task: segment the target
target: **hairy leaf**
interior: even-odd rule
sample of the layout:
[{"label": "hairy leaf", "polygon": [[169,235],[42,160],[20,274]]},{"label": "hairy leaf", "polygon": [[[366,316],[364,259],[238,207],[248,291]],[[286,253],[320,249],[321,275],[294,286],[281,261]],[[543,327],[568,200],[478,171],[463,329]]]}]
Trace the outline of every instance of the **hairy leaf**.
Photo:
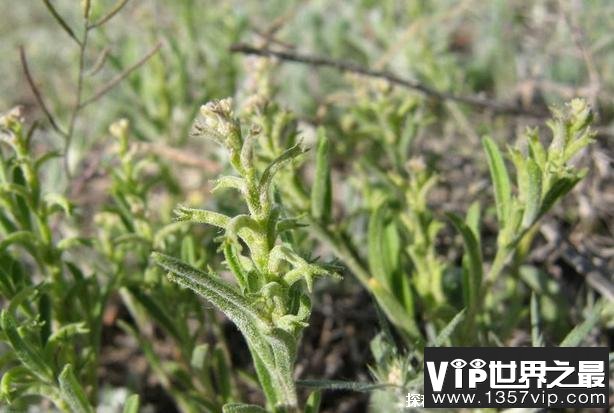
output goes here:
[{"label": "hairy leaf", "polygon": [[70,407],[73,413],[94,413],[94,410],[90,404],[84,391],[79,382],[75,376],[71,365],[67,364],[58,377],[62,397]]},{"label": "hairy leaf", "polygon": [[354,382],[335,380],[299,380],[296,384],[300,387],[329,390],[364,392],[370,392],[374,390],[395,386],[388,384]]},{"label": "hairy leaf", "polygon": [[7,310],[3,310],[0,316],[0,325],[9,342],[15,353],[22,363],[35,375],[45,382],[49,382],[53,380],[53,372],[51,367],[43,357],[41,353],[30,344],[23,339],[17,330],[14,318]]},{"label": "hairy leaf", "polygon": [[228,403],[223,406],[222,412],[225,413],[267,413],[267,410],[259,406],[255,405],[239,403]]},{"label": "hairy leaf", "polygon": [[122,411],[124,413],[138,413],[139,411],[140,399],[138,394],[133,394],[127,398]]},{"label": "hairy leaf", "polygon": [[580,345],[600,319],[601,313],[605,306],[603,301],[596,303],[585,320],[580,324],[574,327],[570,333],[563,340],[560,345],[562,347],[575,347]]},{"label": "hairy leaf", "polygon": [[455,315],[451,321],[442,329],[435,339],[432,344],[433,347],[438,347],[443,346],[455,330],[458,325],[462,322],[465,316],[466,311],[467,310],[463,309]]},{"label": "hairy leaf", "polygon": [[315,176],[311,194],[311,213],[314,218],[326,224],[329,220],[331,215],[332,203],[332,195],[330,169],[330,154],[329,141],[323,128],[318,128],[318,135]]},{"label": "hairy leaf", "polygon": [[484,137],[483,143],[494,188],[498,221],[503,228],[508,219],[511,206],[511,188],[510,179],[501,153],[496,143],[490,137]]},{"label": "hairy leaf", "polygon": [[478,307],[478,302],[480,295],[480,291],[483,275],[482,257],[481,252],[480,245],[474,234],[473,230],[459,217],[453,214],[447,214],[447,216],[460,234],[463,240],[468,267],[468,279],[465,287],[467,291],[467,301],[466,306],[472,311]]}]

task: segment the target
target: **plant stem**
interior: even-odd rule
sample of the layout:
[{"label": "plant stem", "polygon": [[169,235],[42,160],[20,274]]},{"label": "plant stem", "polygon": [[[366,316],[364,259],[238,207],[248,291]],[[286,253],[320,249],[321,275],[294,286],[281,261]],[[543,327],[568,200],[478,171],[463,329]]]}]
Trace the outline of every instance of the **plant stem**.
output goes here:
[{"label": "plant stem", "polygon": [[77,117],[81,109],[81,105],[85,64],[85,55],[89,32],[90,28],[87,16],[84,19],[84,31],[82,40],[79,43],[79,62],[77,78],[77,84],[75,96],[75,100],[70,118],[68,130],[65,135],[64,166],[65,172],[70,179],[71,176],[69,154],[71,144],[74,133]]}]

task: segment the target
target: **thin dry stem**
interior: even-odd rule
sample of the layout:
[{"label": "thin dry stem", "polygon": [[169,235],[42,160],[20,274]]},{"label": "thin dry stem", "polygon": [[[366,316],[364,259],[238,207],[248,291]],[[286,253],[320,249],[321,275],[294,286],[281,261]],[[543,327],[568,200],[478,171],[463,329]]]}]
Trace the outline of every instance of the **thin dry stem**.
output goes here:
[{"label": "thin dry stem", "polygon": [[97,90],[94,95],[86,99],[80,103],[80,108],[83,108],[101,98],[112,89],[132,73],[148,61],[152,56],[158,52],[162,45],[159,41],[155,46],[136,62],[127,68],[112,79]]},{"label": "thin dry stem", "polygon": [[21,64],[27,81],[33,93],[38,104],[42,109],[54,130],[55,130],[62,135],[66,136],[66,132],[62,130],[48,107],[45,103],[41,92],[37,86],[31,74],[27,60],[24,47],[21,46],[19,47]]},{"label": "thin dry stem", "polygon": [[417,91],[441,101],[449,100],[501,114],[541,118],[547,116],[547,111],[542,108],[532,108],[528,109],[488,99],[472,96],[462,96],[438,90],[413,80],[402,78],[397,75],[387,71],[368,68],[352,62],[330,59],[322,56],[302,54],[292,52],[272,50],[268,48],[258,48],[245,44],[236,44],[230,47],[231,52],[277,58],[283,61],[287,61],[306,64],[317,67],[331,67],[343,72],[349,72],[385,80],[393,84]]}]

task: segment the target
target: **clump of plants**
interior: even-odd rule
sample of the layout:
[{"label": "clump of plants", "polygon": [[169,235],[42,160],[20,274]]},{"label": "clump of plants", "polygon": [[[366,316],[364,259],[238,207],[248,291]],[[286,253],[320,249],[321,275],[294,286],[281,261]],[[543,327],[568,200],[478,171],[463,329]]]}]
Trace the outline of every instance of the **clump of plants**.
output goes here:
[{"label": "clump of plants", "polygon": [[[118,121],[110,129],[117,142],[119,167],[114,173],[112,202],[97,218],[100,229],[92,238],[54,233],[55,220],[71,218],[72,202],[42,186],[41,168],[55,153],[34,157],[31,131],[26,131],[18,109],[0,118],[2,142],[0,170],[1,228],[0,255],[2,262],[0,290],[5,305],[0,318],[1,340],[8,349],[2,360],[0,395],[4,402],[18,409],[43,396],[64,411],[89,412],[98,404],[99,393],[97,379],[104,311],[112,295],[119,295],[133,318],[133,324],[120,320],[119,327],[138,341],[164,388],[184,411],[265,412],[318,412],[320,394],[317,389],[305,402],[298,394],[294,371],[298,346],[311,314],[315,279],[335,275],[342,267],[318,263],[302,252],[320,243],[365,286],[381,309],[383,332],[372,342],[374,383],[322,381],[302,382],[309,387],[373,391],[373,407],[393,409],[401,394],[421,388],[421,354],[425,345],[501,345],[518,329],[530,328],[532,345],[544,345],[542,309],[551,296],[537,287],[544,282],[525,262],[541,218],[584,177],[585,171],[573,167],[572,159],[592,142],[591,111],[583,100],[573,100],[548,123],[552,136],[546,145],[537,130],[528,130],[517,147],[508,148],[506,157],[491,137],[483,140],[494,196],[494,208],[482,208],[478,199],[463,217],[454,212],[440,213],[429,208],[429,192],[438,184],[436,170],[419,157],[393,158],[388,170],[368,156],[357,168],[357,177],[370,183],[360,189],[368,220],[363,234],[346,235],[352,218],[333,216],[332,145],[324,127],[316,130],[313,180],[305,180],[302,173],[307,155],[299,139],[299,127],[294,116],[263,96],[252,99],[239,118],[230,99],[209,102],[202,106],[191,135],[219,143],[234,174],[219,177],[212,192],[243,200],[242,212],[234,215],[184,206],[175,208],[176,222],[160,225],[149,222],[151,188],[157,183],[173,181],[165,167],[156,167],[152,176],[142,172],[158,162],[153,156],[139,159],[130,144],[128,121]],[[244,404],[236,386],[224,340],[215,349],[199,341],[199,332],[218,323],[192,294],[173,285],[186,288],[209,301],[235,324],[244,337],[267,405]],[[602,315],[603,305],[597,301],[575,329],[555,332],[561,345],[579,345]],[[443,257],[434,245],[449,221],[461,238],[464,252],[459,262]],[[180,349],[171,363],[162,360],[147,340],[151,321],[160,327]],[[197,253],[193,228],[200,223],[213,227],[223,266],[207,248]],[[495,250],[485,253],[480,229],[482,211],[491,209],[498,227]],[[105,263],[95,269],[109,276],[85,275],[86,265],[69,252],[76,248],[85,249]],[[397,145],[396,134],[412,124],[401,125],[393,115],[379,125],[391,122],[388,144]],[[167,273],[172,285],[159,278],[146,259],[153,249],[153,261]],[[125,412],[136,411],[140,402],[136,394],[125,402]],[[168,309],[172,302],[180,302],[176,311],[180,319],[174,321]],[[368,241],[363,249],[353,244],[361,236]],[[415,115],[415,105],[395,114]],[[498,317],[504,305],[511,309],[505,318]],[[530,312],[520,310],[530,300]],[[368,180],[364,175],[379,168]],[[448,280],[458,289],[445,287]],[[211,353],[215,362],[205,361]]]},{"label": "clump of plants", "polygon": [[[234,323],[246,339],[261,387],[266,397],[269,411],[296,412],[300,411],[293,375],[295,357],[302,330],[307,326],[311,310],[311,292],[315,278],[332,274],[330,269],[301,257],[292,244],[280,241],[280,235],[296,227],[296,220],[286,216],[283,207],[275,201],[273,182],[278,171],[304,153],[300,143],[288,148],[264,168],[258,168],[254,159],[254,147],[262,137],[260,128],[246,127],[235,117],[230,99],[210,102],[202,107],[200,117],[194,125],[193,134],[212,139],[225,148],[236,175],[223,176],[218,179],[214,191],[229,189],[236,191],[247,207],[247,213],[231,217],[217,212],[179,206],[176,211],[178,220],[207,224],[222,229],[221,246],[227,268],[235,279],[233,284],[211,270],[203,271],[170,256],[154,252],[153,259],[169,273],[169,279],[192,290],[212,303]],[[258,406],[230,403],[224,406],[224,412],[266,411]]]},{"label": "clump of plants", "polygon": [[28,405],[29,398],[43,397],[52,400],[56,407],[65,411],[88,412],[94,411],[86,392],[94,393],[97,386],[96,370],[99,356],[99,340],[102,313],[95,303],[103,304],[105,287],[92,277],[86,279],[81,271],[67,256],[67,251],[84,243],[79,237],[63,236],[54,233],[53,226],[58,215],[66,216],[72,214],[72,204],[60,194],[46,191],[41,185],[41,168],[57,155],[50,151],[35,159],[31,150],[33,129],[24,129],[21,112],[18,108],[0,116],[0,201],[2,205],[0,216],[2,237],[0,243],[0,291],[3,307],[0,317],[0,341],[11,350],[4,352],[0,366],[3,370],[0,386],[0,397],[4,403],[18,409]]},{"label": "clump of plants", "polygon": [[[3,32],[4,70],[14,50],[22,68],[0,78],[2,90],[19,78],[21,83],[1,97],[7,105],[15,100],[25,104],[0,115],[0,411],[19,412],[32,410],[86,413],[102,410],[136,413],[140,408],[187,413],[313,413],[337,409],[341,399],[322,392],[341,390],[368,393],[370,412],[400,412],[407,393],[421,393],[425,346],[602,345],[608,341],[599,325],[612,326],[611,286],[606,276],[597,287],[582,276],[569,283],[567,267],[533,252],[545,246],[583,275],[582,269],[558,245],[544,245],[545,220],[573,226],[576,208],[561,213],[561,202],[589,173],[577,166],[583,153],[596,149],[597,173],[612,166],[601,158],[608,145],[594,145],[593,110],[604,131],[610,121],[607,39],[600,38],[600,28],[608,28],[598,5],[544,7],[543,1],[523,9],[504,3],[438,2],[337,2],[333,19],[325,2],[269,3],[232,1],[205,8],[196,1],[160,2],[41,0],[37,8],[23,1],[0,7],[4,21],[20,20]],[[360,354],[342,375],[321,377],[310,369],[345,348]],[[337,320],[338,296],[351,297],[352,309],[362,306],[374,322],[357,328]],[[548,35],[534,35],[553,16],[562,26]],[[326,347],[311,334],[321,316],[326,319],[320,338],[329,335]],[[581,236],[608,238],[612,228],[592,229]],[[508,132],[529,122],[535,125],[509,141]],[[528,83],[516,71],[532,61]],[[572,45],[579,50],[549,51],[549,45]],[[347,381],[346,371],[365,373],[359,381]],[[517,106],[505,101],[518,85]],[[552,119],[537,95],[553,105]],[[587,97],[561,104],[576,93]],[[215,175],[212,192],[205,181]]]},{"label": "clump of plants", "polygon": [[[479,229],[481,209],[476,201],[464,218],[449,212],[446,217],[462,237],[465,252],[460,267],[452,272],[460,275],[462,298],[458,309],[444,290],[443,277],[457,266],[438,255],[433,245],[437,234],[446,224],[426,208],[429,190],[436,182],[421,160],[410,160],[408,169],[379,175],[388,191],[379,190],[368,228],[368,267],[363,265],[331,219],[331,190],[328,140],[322,129],[318,133],[315,176],[311,197],[297,178],[300,170],[296,160],[305,153],[295,141],[296,126],[291,117],[265,101],[256,111],[248,111],[246,117],[253,120],[251,128],[235,117],[230,100],[213,101],[201,108],[201,116],[194,125],[193,134],[213,139],[226,149],[229,162],[237,174],[219,178],[213,191],[236,190],[247,206],[247,213],[231,217],[212,211],[181,207],[176,210],[178,220],[208,224],[221,229],[221,248],[227,268],[234,278],[232,284],[210,270],[202,271],[172,257],[155,253],[154,260],[169,273],[169,278],[205,297],[233,321],[245,337],[270,411],[299,411],[292,368],[300,333],[307,326],[311,305],[309,294],[315,277],[330,274],[330,269],[300,257],[292,242],[280,242],[282,234],[297,228],[297,220],[287,215],[291,211],[307,223],[307,230],[331,248],[335,257],[347,265],[372,293],[392,323],[406,339],[411,353],[390,347],[392,340],[374,345],[383,361],[374,367],[375,376],[383,385],[403,389],[420,387],[421,370],[411,367],[407,357],[420,359],[423,345],[493,345],[507,339],[498,332],[510,331],[525,322],[525,318],[507,318],[501,326],[493,319],[505,303],[520,299],[494,286],[505,273],[518,274],[541,217],[582,178],[585,172],[570,166],[570,160],[591,142],[593,135],[589,128],[591,113],[585,102],[575,99],[548,124],[553,134],[550,144],[543,146],[536,130],[526,131],[526,148],[509,148],[508,156],[516,171],[514,186],[504,156],[492,139],[486,137],[483,142],[493,183],[496,215],[499,228],[496,253],[490,265],[484,263]],[[580,342],[583,332],[576,329],[562,342]],[[247,406],[227,403],[226,411],[243,411]],[[263,142],[261,151],[254,151],[259,139]],[[319,386],[325,388],[339,385],[322,382]],[[408,264],[411,271],[401,271],[403,262]],[[595,323],[596,317],[590,315],[586,323]],[[396,383],[385,382],[391,377],[397,377]],[[601,306],[596,306],[592,314],[599,314]],[[283,142],[293,143],[284,149]]]}]

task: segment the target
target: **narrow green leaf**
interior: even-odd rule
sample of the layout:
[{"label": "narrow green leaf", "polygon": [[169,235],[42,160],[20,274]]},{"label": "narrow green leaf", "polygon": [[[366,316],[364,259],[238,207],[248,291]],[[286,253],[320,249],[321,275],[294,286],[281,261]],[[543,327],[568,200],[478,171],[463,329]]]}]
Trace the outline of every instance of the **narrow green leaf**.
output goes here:
[{"label": "narrow green leaf", "polygon": [[279,234],[283,233],[283,232],[295,229],[307,227],[308,225],[300,221],[300,218],[287,218],[281,219],[276,223],[276,233]]},{"label": "narrow green leaf", "polygon": [[370,392],[374,390],[391,387],[395,387],[395,386],[388,384],[370,383],[354,382],[335,380],[299,380],[296,384],[300,387],[327,390],[353,391],[358,392]]},{"label": "narrow green leaf", "polygon": [[51,151],[45,153],[39,158],[34,162],[34,169],[37,171],[47,162],[52,159],[57,158],[65,156],[64,155],[62,151]]},{"label": "narrow green leaf", "polygon": [[12,183],[2,183],[0,186],[0,195],[13,195],[18,196],[25,200],[29,199],[28,192],[25,186]]},{"label": "narrow green leaf", "polygon": [[541,143],[536,129],[527,131],[527,135],[529,147],[529,153],[531,157],[536,163],[542,172],[543,173],[545,172],[545,168],[547,161],[548,156],[546,151]]},{"label": "narrow green leaf", "polygon": [[437,336],[431,345],[435,347],[440,347],[444,345],[455,330],[456,328],[464,319],[466,311],[467,310],[463,309],[455,315],[452,319],[441,331]]},{"label": "narrow green leaf", "polygon": [[73,413],[94,413],[94,410],[90,404],[83,389],[75,376],[71,365],[67,364],[58,377],[62,397],[70,407]]},{"label": "narrow green leaf", "polygon": [[124,404],[123,413],[139,413],[140,398],[138,394],[134,394],[130,396],[129,396]]},{"label": "narrow green leaf", "polygon": [[331,215],[332,205],[332,194],[330,168],[329,142],[323,127],[318,128],[318,138],[316,158],[316,163],[315,176],[311,194],[311,212],[313,217],[325,224],[329,221]]},{"label": "narrow green leaf", "polygon": [[557,179],[550,188],[544,195],[539,214],[540,217],[547,213],[557,201],[569,192],[582,178],[581,176],[575,176],[571,177],[565,177]]},{"label": "narrow green leaf", "polygon": [[418,327],[414,319],[413,309],[408,309],[404,308],[400,301],[375,278],[371,278],[368,282],[369,288],[376,299],[379,305],[388,318],[395,326],[415,340],[422,341],[423,339]]},{"label": "narrow green leaf", "polygon": [[249,282],[248,273],[245,269],[242,264],[238,253],[235,244],[227,241],[224,245],[223,250],[226,263],[234,275],[242,291],[249,290]]},{"label": "narrow green leaf", "polygon": [[454,214],[449,213],[447,216],[460,234],[463,240],[465,251],[465,256],[467,260],[469,275],[468,281],[466,286],[468,303],[465,303],[472,313],[478,306],[478,302],[480,295],[480,291],[483,275],[483,270],[481,250],[478,241],[475,236],[473,231],[461,218]]},{"label": "narrow green leaf", "polygon": [[35,249],[37,244],[37,238],[32,232],[28,231],[17,231],[6,236],[4,239],[0,240],[0,251],[4,250],[13,244],[19,244],[27,248],[31,249]]},{"label": "narrow green leaf", "polygon": [[408,314],[414,314],[414,300],[413,293],[411,285],[411,280],[409,275],[403,272],[399,273],[396,273],[393,282],[393,290],[397,293],[395,294],[401,302],[403,306],[407,311]]},{"label": "narrow green leaf", "polygon": [[197,370],[205,370],[209,353],[209,345],[210,344],[206,343],[195,346],[191,356],[190,366]]},{"label": "narrow green leaf", "polygon": [[299,143],[290,148],[285,151],[278,157],[269,164],[265,170],[264,170],[260,179],[259,186],[261,194],[266,193],[273,178],[277,171],[283,167],[286,163],[299,156],[303,154],[305,151]]},{"label": "narrow green leaf", "polygon": [[244,297],[238,294],[234,288],[221,280],[176,259],[166,255],[153,252],[152,257],[156,263],[168,271],[170,280],[192,290],[208,300],[228,317],[239,329],[246,339],[253,357],[256,353],[261,360],[264,368],[259,370],[266,371],[270,374],[272,382],[271,388],[275,389],[275,394],[279,396],[278,402],[296,406],[296,397],[292,375],[292,368],[294,349],[289,348],[287,341],[278,335],[277,329],[273,329],[271,324],[258,313],[253,305]]},{"label": "narrow green leaf", "polygon": [[246,184],[245,179],[239,177],[233,176],[222,176],[215,181],[215,185],[210,192],[215,192],[219,191],[223,189],[235,189],[244,194],[246,190]]},{"label": "narrow green leaf", "polygon": [[245,298],[238,294],[234,288],[221,280],[215,277],[178,260],[170,256],[155,252],[151,256],[157,264],[166,270],[170,272],[169,276],[171,280],[185,287],[190,289],[205,298],[217,307],[236,324],[243,332],[243,329],[249,330],[258,329],[265,331],[270,330],[270,324],[256,312],[250,302]]},{"label": "narrow green leaf", "polygon": [[28,385],[24,388],[20,390],[20,397],[35,396],[45,398],[52,401],[60,411],[71,411],[69,407],[62,397],[61,392],[55,384],[51,385],[40,382],[35,382]]},{"label": "narrow green leaf", "polygon": [[368,259],[369,269],[372,275],[376,277],[386,288],[390,288],[390,282],[391,274],[388,272],[392,270],[386,261],[387,254],[385,250],[384,239],[383,241],[386,221],[386,208],[384,204],[379,204],[373,211],[369,220],[367,239],[368,243]]},{"label": "narrow green leaf", "polygon": [[51,334],[52,313],[52,309],[51,300],[47,293],[42,293],[39,298],[38,306],[39,312],[39,316],[42,323],[40,334],[41,345],[45,345]]},{"label": "narrow green leaf", "polygon": [[53,374],[51,366],[44,360],[41,353],[34,348],[20,336],[17,330],[14,318],[7,310],[3,310],[0,316],[0,324],[2,329],[15,353],[22,363],[27,367],[38,377],[45,382],[49,382],[53,380]]},{"label": "narrow green leaf", "polygon": [[483,144],[487,157],[488,164],[494,188],[498,220],[501,228],[505,226],[510,212],[511,188],[510,179],[501,153],[496,143],[489,137],[483,138]]},{"label": "narrow green leaf", "polygon": [[541,171],[536,162],[529,158],[526,163],[526,170],[528,182],[527,183],[527,187],[525,193],[525,203],[522,224],[523,228],[528,228],[533,225],[539,216],[541,204],[542,178]]},{"label": "narrow green leaf", "polygon": [[279,402],[289,406],[296,406],[298,403],[295,384],[293,378],[294,366],[296,354],[296,340],[293,335],[280,328],[275,328],[271,334],[267,334],[266,338],[273,354],[276,370],[274,373],[275,384]]},{"label": "narrow green leaf", "polygon": [[540,317],[539,302],[536,294],[532,291],[530,304],[531,326],[532,347],[543,347],[544,345],[543,335],[541,334]]},{"label": "narrow green leaf", "polygon": [[53,357],[59,345],[78,335],[83,335],[89,333],[89,329],[87,327],[85,322],[79,322],[66,324],[50,335],[48,340],[45,346],[45,354],[49,357]]},{"label": "narrow green leaf", "polygon": [[475,237],[479,245],[481,241],[480,238],[480,227],[481,213],[481,209],[479,201],[474,201],[470,206],[467,212],[465,221],[468,227],[472,230]]},{"label": "narrow green leaf", "polygon": [[224,228],[231,219],[227,216],[216,212],[205,210],[185,207],[180,205],[173,211],[177,221],[188,221],[198,223],[202,223]]},{"label": "narrow green leaf", "polygon": [[71,216],[74,208],[74,206],[69,199],[64,196],[60,194],[54,193],[49,193],[44,196],[46,205],[50,213],[58,211],[63,211],[66,216]]},{"label": "narrow green leaf", "polygon": [[266,398],[269,403],[273,404],[277,404],[277,394],[274,385],[272,376],[273,372],[268,369],[267,365],[263,359],[257,354],[252,353],[252,357],[254,365],[261,388],[264,393]]},{"label": "narrow green leaf", "polygon": [[269,413],[265,409],[259,406],[255,405],[239,403],[228,403],[223,406],[222,411],[224,413]]},{"label": "narrow green leaf", "polygon": [[45,291],[48,285],[44,284],[40,284],[38,285],[28,285],[22,286],[14,296],[12,296],[10,301],[6,307],[6,311],[13,317],[12,315],[16,313],[17,309],[21,307],[27,314],[32,315],[30,300],[35,300],[39,294]]},{"label": "narrow green leaf", "polygon": [[13,385],[17,385],[21,381],[25,381],[30,375],[29,369],[23,366],[19,365],[11,368],[7,370],[4,370],[0,381],[0,399],[10,402],[12,401],[14,392]]},{"label": "narrow green leaf", "polygon": [[[12,211],[21,224],[23,229],[28,230],[32,230],[32,224],[31,209],[36,203],[35,201],[36,193],[34,193],[34,188],[28,188],[31,190],[24,196],[15,194],[15,207]],[[13,171],[13,180],[16,185],[14,186],[21,186],[25,188],[29,186],[24,175],[23,168],[15,168]]]},{"label": "narrow green leaf", "polygon": [[321,397],[321,392],[318,390],[314,390],[316,391],[311,392],[306,402],[304,410],[304,413],[318,413],[320,409]]},{"label": "narrow green leaf", "polygon": [[560,344],[561,347],[575,347],[580,345],[600,319],[601,313],[604,307],[604,303],[600,300],[592,309],[585,320],[580,324],[574,327],[571,331]]},{"label": "narrow green leaf", "polygon": [[519,199],[523,200],[526,198],[526,194],[528,187],[528,176],[526,164],[527,160],[526,158],[518,148],[509,148],[509,155],[514,165],[516,173],[516,178],[519,196]]}]

